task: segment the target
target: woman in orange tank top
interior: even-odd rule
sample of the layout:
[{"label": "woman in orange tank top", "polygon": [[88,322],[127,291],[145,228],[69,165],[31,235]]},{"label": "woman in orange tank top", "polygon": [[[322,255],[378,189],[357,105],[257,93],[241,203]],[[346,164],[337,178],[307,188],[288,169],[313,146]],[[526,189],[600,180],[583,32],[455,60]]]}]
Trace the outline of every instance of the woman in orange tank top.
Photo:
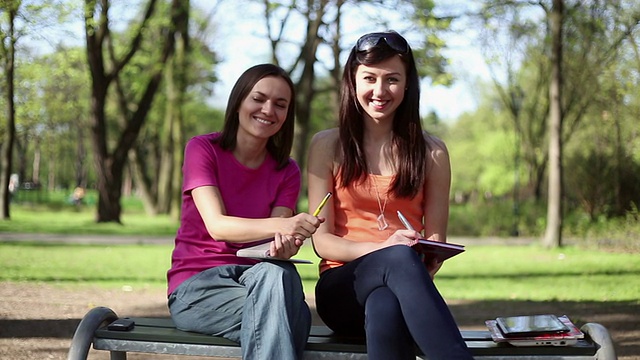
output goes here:
[{"label": "woman in orange tank top", "polygon": [[[406,40],[394,31],[362,35],[351,51],[345,67],[341,88],[339,127],[323,131],[315,135],[310,146],[308,168],[309,205],[311,209],[319,203],[327,192],[333,193],[325,212],[326,220],[313,236],[314,249],[321,258],[320,277],[316,287],[316,303],[318,312],[324,323],[337,333],[366,336],[368,359],[415,359],[415,344],[430,359],[472,359],[451,313],[432,280],[442,263],[422,258],[411,246],[421,237],[445,242],[449,209],[448,205],[451,175],[448,152],[443,142],[423,131],[419,111],[419,78],[411,49]],[[408,230],[397,217],[398,210],[403,213],[414,230]]]}]

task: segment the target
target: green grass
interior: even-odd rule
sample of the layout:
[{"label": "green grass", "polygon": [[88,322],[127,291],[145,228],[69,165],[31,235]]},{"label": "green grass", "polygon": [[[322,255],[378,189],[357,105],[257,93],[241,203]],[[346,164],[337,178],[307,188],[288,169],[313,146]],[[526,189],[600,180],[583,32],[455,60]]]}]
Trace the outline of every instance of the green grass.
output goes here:
[{"label": "green grass", "polygon": [[[536,246],[508,246],[470,245],[464,253],[447,261],[436,277],[436,284],[446,299],[494,300],[627,301],[638,301],[640,297],[640,263],[637,259],[637,254],[607,253],[570,247],[559,250],[546,250]],[[110,246],[22,243],[0,243],[0,281],[37,282],[64,285],[86,285],[108,287],[130,286],[134,288],[151,287],[162,288],[166,286],[165,274],[170,264],[171,245],[124,245]],[[312,292],[317,278],[317,259],[310,246],[305,246],[296,257],[314,260],[314,265],[298,265],[307,292]]]},{"label": "green grass", "polygon": [[445,297],[456,299],[493,300],[506,299],[519,300],[604,301],[627,301],[640,299],[640,262],[637,254],[619,253],[609,253],[596,250],[568,247],[552,250],[544,249],[536,245],[528,246],[489,246],[477,245],[468,247],[466,252],[446,262],[436,278],[436,283]]},{"label": "green grass", "polygon": [[11,207],[11,221],[0,221],[0,232],[29,233],[74,234],[134,235],[165,236],[174,236],[179,225],[177,221],[166,215],[151,217],[139,212],[125,212],[121,218],[122,224],[112,223],[96,223],[95,209],[86,207],[79,210],[73,209],[63,209],[54,212],[48,209],[23,207]]},{"label": "green grass", "polygon": [[[447,261],[436,277],[436,284],[446,299],[477,300],[501,300],[620,301],[638,302],[640,298],[640,264],[637,253],[627,247],[613,246],[614,251],[606,251],[593,247],[580,246],[549,250],[536,246],[494,246],[469,244],[466,252]],[[18,281],[80,286],[120,287],[124,286],[164,288],[172,249],[171,245],[118,245],[112,246],[0,242],[0,281]],[[134,198],[123,198],[122,224],[95,224],[95,203],[77,208],[65,202],[65,193],[48,193],[45,202],[11,204],[11,221],[0,221],[0,232],[33,233],[135,235],[174,236],[178,223],[167,216],[150,217],[145,215],[139,201]],[[312,291],[318,276],[317,259],[310,246],[304,246],[297,257],[314,260],[314,265],[298,265],[307,293]],[[624,229],[637,229],[637,222],[631,221]],[[637,236],[627,236],[629,242],[637,243]]]}]

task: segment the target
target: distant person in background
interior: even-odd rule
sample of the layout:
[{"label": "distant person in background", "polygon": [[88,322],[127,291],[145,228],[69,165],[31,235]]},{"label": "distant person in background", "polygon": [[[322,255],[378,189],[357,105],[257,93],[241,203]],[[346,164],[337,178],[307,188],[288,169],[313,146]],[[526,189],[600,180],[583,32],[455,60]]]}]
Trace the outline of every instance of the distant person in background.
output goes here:
[{"label": "distant person in background", "polygon": [[18,174],[11,174],[9,180],[8,188],[9,194],[9,201],[11,202],[13,199],[19,188],[19,178]]},{"label": "distant person in background", "polygon": [[82,204],[85,196],[85,189],[79,186],[74,189],[72,196],[72,201],[74,205],[78,206]]},{"label": "distant person in background", "polygon": [[[319,279],[316,286],[316,304],[319,317],[336,333],[366,337],[368,360],[390,360],[415,359],[415,344],[431,360],[469,360],[473,359],[445,302],[438,291],[432,279],[442,264],[428,258],[423,259],[412,247],[420,237],[446,242],[451,173],[448,152],[442,141],[423,131],[419,114],[419,78],[411,49],[405,39],[396,32],[390,31],[363,35],[350,52],[343,74],[338,128],[322,131],[315,135],[310,146],[308,168],[309,206],[316,206],[327,192],[333,193],[324,222],[313,237],[314,248],[321,258]],[[398,218],[397,211],[404,213],[415,230],[406,229]]]},{"label": "distant person in background", "polygon": [[232,89],[226,111],[223,131],[194,137],[186,145],[183,172],[181,223],[176,235],[171,267],[168,272],[168,304],[172,318],[178,329],[225,337],[241,344],[242,359],[301,359],[310,330],[311,314],[304,297],[301,279],[294,265],[285,261],[263,261],[235,256],[238,250],[271,238],[270,256],[287,259],[295,255],[304,241],[315,232],[321,220],[307,213],[294,214],[301,187],[301,174],[298,166],[290,156],[294,133],[295,94],[293,82],[282,68],[270,64],[262,64],[250,68],[241,75]]}]

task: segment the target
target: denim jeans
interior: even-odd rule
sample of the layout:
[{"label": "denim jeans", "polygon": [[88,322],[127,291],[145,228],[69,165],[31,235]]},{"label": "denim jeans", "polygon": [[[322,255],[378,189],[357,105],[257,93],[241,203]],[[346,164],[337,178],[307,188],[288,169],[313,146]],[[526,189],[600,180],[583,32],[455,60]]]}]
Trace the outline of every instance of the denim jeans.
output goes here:
[{"label": "denim jeans", "polygon": [[416,344],[429,360],[472,360],[473,358],[466,346],[453,317],[444,300],[439,293],[417,253],[408,246],[396,245],[372,252],[342,266],[324,271],[321,275],[316,287],[316,304],[318,313],[327,326],[337,333],[366,337],[368,358],[372,360],[405,359],[415,359]]},{"label": "denim jeans", "polygon": [[279,261],[269,262],[265,261],[252,266],[244,265],[229,265],[212,268],[195,275],[180,284],[169,297],[169,308],[173,321],[178,329],[225,337],[241,344],[243,359],[301,359],[311,326],[311,316],[309,308],[305,300],[300,276],[293,264]]}]

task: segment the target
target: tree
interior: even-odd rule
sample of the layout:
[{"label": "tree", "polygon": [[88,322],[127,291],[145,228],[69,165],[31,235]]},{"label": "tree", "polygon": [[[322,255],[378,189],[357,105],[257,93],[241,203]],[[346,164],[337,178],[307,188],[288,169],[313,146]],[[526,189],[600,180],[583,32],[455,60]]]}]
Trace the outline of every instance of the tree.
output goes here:
[{"label": "tree", "polygon": [[119,133],[113,149],[109,149],[108,131],[109,119],[105,109],[111,84],[120,80],[121,73],[131,61],[142,46],[150,20],[154,12],[157,0],[149,0],[136,33],[119,57],[116,53],[114,34],[110,31],[109,0],[85,0],[85,29],[87,57],[91,78],[91,132],[93,143],[94,158],[97,175],[98,204],[97,222],[120,222],[121,208],[120,202],[123,180],[123,175],[128,153],[134,144],[143,125],[160,83],[164,66],[174,50],[176,30],[174,24],[178,23],[181,6],[181,0],[172,0],[170,22],[163,30],[163,36],[157,63],[149,71],[149,78],[142,87],[141,96],[137,101],[129,103],[123,100],[122,88],[117,88],[119,103],[119,113],[122,129]]},{"label": "tree", "polygon": [[562,100],[563,82],[562,71],[564,4],[564,0],[554,0],[549,16],[549,25],[551,36],[551,68],[549,97],[550,102],[549,125],[549,183],[547,217],[547,225],[542,245],[548,248],[562,246],[562,206],[563,200],[562,177],[563,170],[562,163],[562,137],[563,113]]},{"label": "tree", "polygon": [[[210,14],[203,14],[200,8],[190,6],[189,1],[183,2],[182,21],[176,25],[176,51],[169,59],[164,76],[162,90],[152,112],[134,147],[129,153],[129,166],[137,194],[141,197],[147,214],[169,214],[178,218],[181,202],[183,148],[187,137],[194,134],[211,131],[212,116],[202,114],[200,118],[195,118],[192,110],[193,106],[205,106],[206,98],[211,95],[210,85],[217,80],[213,72],[218,61],[217,56],[207,43],[206,34],[211,32],[210,18],[217,10],[217,6],[213,7]],[[195,122],[206,127],[200,131],[192,131],[191,125]],[[133,74],[128,83],[137,83],[140,74]],[[155,60],[147,56],[147,60]]]},{"label": "tree", "polygon": [[[507,63],[506,86],[496,80],[503,104],[513,115],[516,137],[522,139],[523,156],[530,166],[536,197],[538,199],[544,165],[548,163],[547,228],[543,243],[546,247],[562,246],[561,238],[564,195],[562,171],[564,146],[577,131],[584,116],[595,101],[600,78],[611,62],[615,61],[620,45],[637,23],[638,5],[626,4],[622,1],[602,2],[573,2],[541,1],[537,2],[494,0],[485,2],[480,14],[487,19],[512,17],[502,23],[503,29],[489,22],[497,34],[506,34],[507,40],[524,47],[518,67],[514,72],[509,61],[510,51],[495,54],[497,58]],[[546,31],[542,37],[530,30],[536,29],[531,10],[536,7],[543,10]],[[538,89],[547,83],[546,100]],[[546,152],[541,146],[545,140],[544,134],[548,143]],[[497,35],[491,39],[500,39]]]},{"label": "tree", "polygon": [[14,71],[17,36],[16,38],[15,24],[18,11],[21,5],[21,0],[9,0],[0,2],[0,15],[6,15],[6,22],[7,28],[5,31],[4,26],[0,28],[0,57],[4,71],[4,84],[6,88],[4,95],[4,100],[6,103],[6,127],[0,129],[0,137],[2,141],[0,144],[0,219],[10,220],[10,208],[9,203],[10,199],[9,184],[12,168],[13,151],[16,131],[15,125],[14,80]]}]

